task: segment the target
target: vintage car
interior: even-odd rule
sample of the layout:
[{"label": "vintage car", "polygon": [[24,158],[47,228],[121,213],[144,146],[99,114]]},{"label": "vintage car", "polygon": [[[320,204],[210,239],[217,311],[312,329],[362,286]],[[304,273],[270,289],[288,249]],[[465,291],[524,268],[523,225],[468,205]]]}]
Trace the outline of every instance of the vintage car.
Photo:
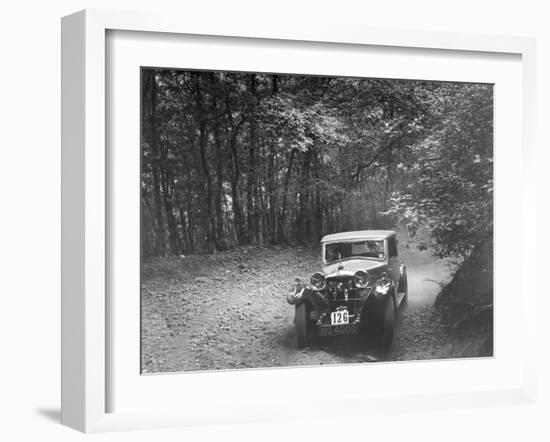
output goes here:
[{"label": "vintage car", "polygon": [[323,270],[313,274],[308,284],[296,278],[294,289],[286,296],[289,304],[295,305],[295,324],[298,347],[307,346],[314,337],[363,334],[375,336],[381,346],[387,349],[391,346],[397,312],[407,297],[407,275],[405,265],[399,261],[396,232],[388,230],[367,230],[337,233],[324,236],[321,241]]}]

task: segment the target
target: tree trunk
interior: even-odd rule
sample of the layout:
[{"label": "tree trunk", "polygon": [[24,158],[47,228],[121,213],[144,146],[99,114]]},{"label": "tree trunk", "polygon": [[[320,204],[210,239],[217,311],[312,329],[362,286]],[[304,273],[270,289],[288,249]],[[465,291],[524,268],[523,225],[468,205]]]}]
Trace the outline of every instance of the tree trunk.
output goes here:
[{"label": "tree trunk", "polygon": [[193,204],[193,195],[190,186],[187,186],[186,204],[187,205],[186,209],[188,225],[188,231],[187,229],[188,237],[189,253],[194,253],[196,249],[195,235],[194,237],[196,227],[195,222],[195,210]]},{"label": "tree trunk", "polygon": [[225,197],[223,190],[223,167],[222,169],[223,157],[218,122],[214,120],[214,135],[216,154],[216,182],[214,202],[216,215],[216,237],[217,241],[216,246],[218,250],[225,250],[227,246],[224,240],[223,217],[223,205]]},{"label": "tree trunk", "polygon": [[207,251],[212,252],[216,244],[215,232],[212,217],[212,182],[207,162],[206,154],[207,140],[206,124],[203,119],[199,124],[199,149],[202,169],[206,186],[206,199],[204,203],[206,210],[207,239]]},{"label": "tree trunk", "polygon": [[266,188],[267,194],[267,211],[264,207],[265,217],[265,224],[268,231],[266,235],[270,244],[276,243],[277,237],[277,232],[276,213],[275,208],[276,204],[275,189],[275,142],[270,143],[270,148],[268,157],[267,178],[267,184]]},{"label": "tree trunk", "polygon": [[233,117],[228,103],[226,101],[226,111],[231,127],[231,131],[229,137],[229,146],[231,154],[233,166],[232,168],[231,185],[232,209],[234,217],[235,231],[238,244],[241,245],[247,243],[247,235],[244,216],[243,214],[239,192],[240,172],[240,162],[237,144],[239,130],[244,121],[243,117],[238,123],[234,123]]},{"label": "tree trunk", "polygon": [[179,235],[177,229],[177,225],[175,217],[172,198],[173,194],[173,178],[166,173],[164,170],[161,174],[162,189],[165,212],[168,230],[170,250],[173,254],[179,254],[181,245]]},{"label": "tree trunk", "polygon": [[208,138],[205,112],[202,100],[202,92],[200,74],[195,74],[195,98],[197,109],[197,117],[199,128],[199,150],[201,166],[206,188],[206,199],[204,202],[206,216],[205,223],[207,227],[207,243],[206,248],[208,252],[212,252],[216,244],[216,239],[214,225],[212,218],[212,182],[206,156]]},{"label": "tree trunk", "polygon": [[312,216],[311,209],[311,193],[309,187],[312,151],[308,149],[303,156],[302,167],[301,181],[299,195],[300,195],[298,209],[298,217],[296,221],[296,228],[298,239],[302,241],[311,239],[311,220]]},{"label": "tree trunk", "polygon": [[164,226],[159,170],[160,157],[158,141],[157,119],[156,112],[157,84],[155,75],[155,71],[151,71],[148,80],[150,87],[149,97],[150,99],[149,127],[149,142],[151,149],[152,157],[151,162],[154,208],[156,231],[156,240],[153,253],[157,256],[166,254],[166,246]]},{"label": "tree trunk", "polygon": [[295,155],[297,150],[293,148],[290,152],[288,165],[284,180],[283,189],[282,199],[281,210],[278,220],[279,225],[278,230],[279,237],[278,238],[278,242],[284,242],[288,241],[285,229],[285,223],[287,215],[288,195],[288,191]]},{"label": "tree trunk", "polygon": [[189,253],[190,247],[188,240],[188,227],[187,220],[185,215],[185,211],[180,200],[177,198],[176,202],[179,218],[181,226],[181,244],[180,253],[182,252]]},{"label": "tree trunk", "polygon": [[249,133],[248,165],[247,182],[247,220],[249,239],[250,243],[258,243],[258,214],[256,188],[256,171],[255,156],[257,140],[256,125],[256,74],[250,74],[250,90],[251,96],[250,100]]},{"label": "tree trunk", "polygon": [[[268,181],[267,184],[267,198],[268,212],[266,218],[266,225],[267,225],[269,241],[272,245],[278,241],[278,227],[276,209],[277,199],[275,193],[275,168],[276,144],[276,140],[272,139],[269,145],[267,176]],[[279,90],[279,79],[277,75],[272,75],[272,91],[271,95],[274,96],[278,94]]]}]

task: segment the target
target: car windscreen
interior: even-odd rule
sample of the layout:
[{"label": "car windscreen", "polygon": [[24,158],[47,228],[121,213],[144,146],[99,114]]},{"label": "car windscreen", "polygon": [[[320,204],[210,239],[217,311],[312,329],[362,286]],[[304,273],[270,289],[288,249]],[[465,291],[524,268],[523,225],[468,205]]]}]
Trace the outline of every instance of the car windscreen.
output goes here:
[{"label": "car windscreen", "polygon": [[348,258],[361,257],[379,259],[384,259],[384,240],[365,240],[363,241],[331,243],[325,245],[325,261],[329,263]]}]

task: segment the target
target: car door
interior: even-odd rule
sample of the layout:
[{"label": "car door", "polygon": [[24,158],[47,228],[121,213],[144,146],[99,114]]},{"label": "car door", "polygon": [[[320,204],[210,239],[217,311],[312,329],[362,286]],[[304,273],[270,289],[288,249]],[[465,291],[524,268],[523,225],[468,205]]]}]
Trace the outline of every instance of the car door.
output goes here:
[{"label": "car door", "polygon": [[[400,274],[400,264],[398,256],[396,236],[392,236],[387,239],[388,245],[388,273],[390,277],[394,283],[396,292],[398,288],[399,284]],[[396,298],[397,306],[399,306],[401,299]]]}]

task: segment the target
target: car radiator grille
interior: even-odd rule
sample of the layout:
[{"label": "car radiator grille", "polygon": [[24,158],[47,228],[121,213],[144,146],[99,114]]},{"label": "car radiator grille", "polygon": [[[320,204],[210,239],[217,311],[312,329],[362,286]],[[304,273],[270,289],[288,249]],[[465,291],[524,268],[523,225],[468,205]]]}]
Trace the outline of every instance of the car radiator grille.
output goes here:
[{"label": "car radiator grille", "polygon": [[359,302],[359,294],[357,290],[353,290],[353,284],[351,278],[346,279],[339,279],[328,281],[326,290],[327,294],[327,298],[331,312],[336,310],[340,306],[344,306],[347,308],[350,315],[355,315]]}]

